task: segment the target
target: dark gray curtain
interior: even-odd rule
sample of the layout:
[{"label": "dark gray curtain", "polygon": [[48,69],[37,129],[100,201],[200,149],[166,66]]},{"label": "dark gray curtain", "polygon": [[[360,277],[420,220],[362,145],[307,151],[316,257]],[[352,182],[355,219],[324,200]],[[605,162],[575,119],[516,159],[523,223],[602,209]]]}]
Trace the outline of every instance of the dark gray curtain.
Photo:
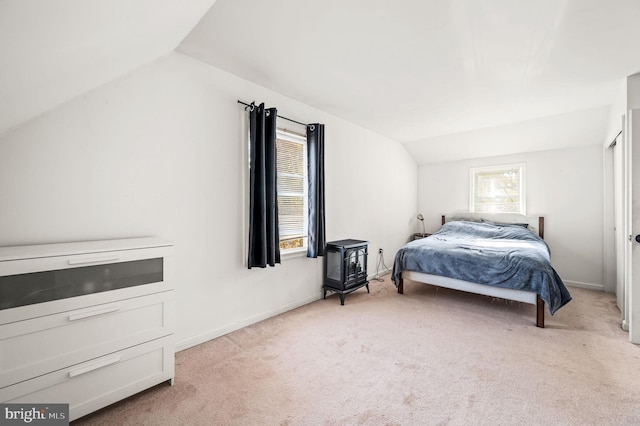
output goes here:
[{"label": "dark gray curtain", "polygon": [[309,208],[308,227],[308,246],[307,257],[315,258],[324,255],[326,242],[325,231],[325,194],[324,167],[324,124],[312,124],[307,126],[308,168],[308,204]]},{"label": "dark gray curtain", "polygon": [[265,109],[264,103],[257,107],[252,106],[249,114],[250,118],[249,140],[250,158],[250,189],[249,236],[248,268],[273,266],[280,261],[277,193],[276,178],[277,174],[276,161],[276,121],[277,113],[275,108]]}]

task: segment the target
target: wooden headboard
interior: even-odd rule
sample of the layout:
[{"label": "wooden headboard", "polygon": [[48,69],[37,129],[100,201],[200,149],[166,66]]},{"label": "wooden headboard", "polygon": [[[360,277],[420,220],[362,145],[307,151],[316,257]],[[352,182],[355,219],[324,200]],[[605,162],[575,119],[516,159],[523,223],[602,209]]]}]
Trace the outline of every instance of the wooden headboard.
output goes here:
[{"label": "wooden headboard", "polygon": [[461,220],[479,222],[483,219],[498,223],[508,223],[512,224],[519,223],[526,223],[531,232],[538,235],[542,238],[544,238],[544,216],[530,216],[513,213],[486,213],[464,212],[457,212],[444,215],[442,215],[442,222],[443,226],[447,222]]}]

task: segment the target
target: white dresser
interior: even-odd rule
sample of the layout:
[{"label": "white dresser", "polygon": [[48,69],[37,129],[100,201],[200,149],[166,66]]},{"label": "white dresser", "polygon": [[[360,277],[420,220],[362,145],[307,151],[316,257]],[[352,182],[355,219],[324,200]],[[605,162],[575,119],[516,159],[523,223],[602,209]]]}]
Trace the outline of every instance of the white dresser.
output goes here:
[{"label": "white dresser", "polygon": [[10,247],[0,247],[0,402],[23,403],[68,403],[72,420],[155,385],[167,381],[174,382],[174,334],[173,244],[157,238],[133,238],[128,239]]}]

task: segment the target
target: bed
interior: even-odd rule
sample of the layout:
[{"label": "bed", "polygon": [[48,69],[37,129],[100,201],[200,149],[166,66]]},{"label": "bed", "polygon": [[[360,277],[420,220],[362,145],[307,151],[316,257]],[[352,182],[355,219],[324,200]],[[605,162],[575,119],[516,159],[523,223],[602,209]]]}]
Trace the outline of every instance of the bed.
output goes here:
[{"label": "bed", "polygon": [[544,328],[545,303],[552,315],[571,300],[571,295],[550,262],[550,251],[544,240],[544,218],[514,214],[496,214],[458,213],[442,216],[442,227],[430,236],[407,243],[396,255],[392,270],[392,279],[400,294],[404,292],[403,280],[407,279],[427,284],[536,305],[536,325]]}]

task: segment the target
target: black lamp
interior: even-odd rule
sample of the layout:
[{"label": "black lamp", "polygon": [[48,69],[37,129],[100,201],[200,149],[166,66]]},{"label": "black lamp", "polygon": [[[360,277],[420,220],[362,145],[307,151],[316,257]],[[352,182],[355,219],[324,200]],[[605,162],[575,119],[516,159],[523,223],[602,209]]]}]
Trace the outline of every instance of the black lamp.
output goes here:
[{"label": "black lamp", "polygon": [[424,218],[422,214],[418,214],[416,218],[422,222],[423,231],[422,236],[424,237],[426,233],[425,230],[424,222]]}]

